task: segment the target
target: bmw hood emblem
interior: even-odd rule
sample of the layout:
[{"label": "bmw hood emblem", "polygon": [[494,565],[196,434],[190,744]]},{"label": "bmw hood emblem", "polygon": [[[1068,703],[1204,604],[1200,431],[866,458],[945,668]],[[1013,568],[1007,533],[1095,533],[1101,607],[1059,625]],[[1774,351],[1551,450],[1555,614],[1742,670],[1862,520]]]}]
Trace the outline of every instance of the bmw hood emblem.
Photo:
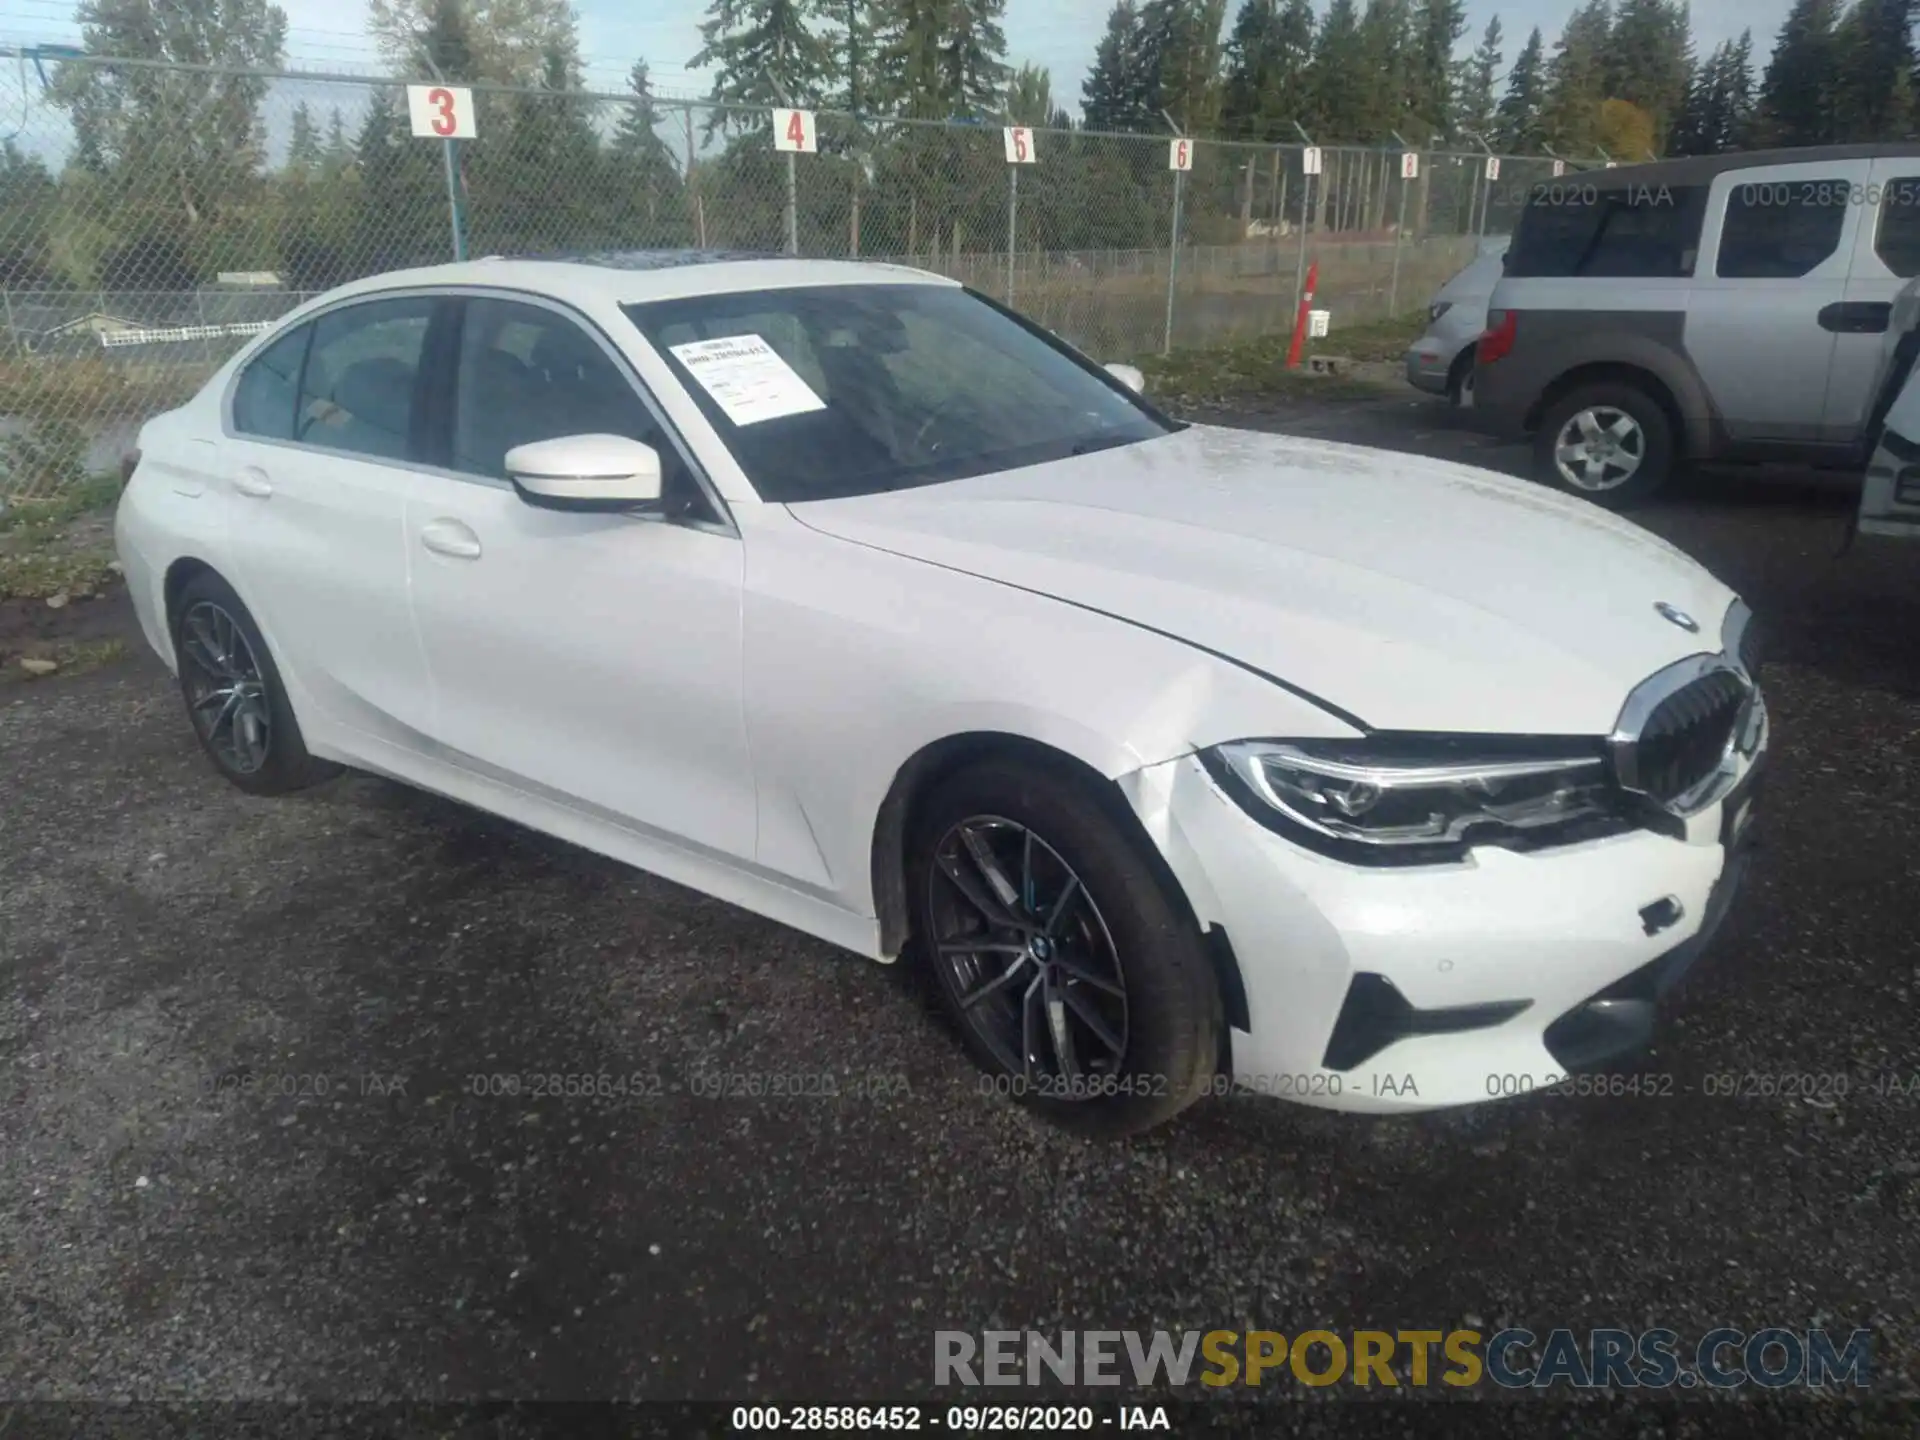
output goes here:
[{"label": "bmw hood emblem", "polygon": [[1655,610],[1666,620],[1690,633],[1699,633],[1699,623],[1690,615],[1665,601],[1659,601],[1654,604]]}]

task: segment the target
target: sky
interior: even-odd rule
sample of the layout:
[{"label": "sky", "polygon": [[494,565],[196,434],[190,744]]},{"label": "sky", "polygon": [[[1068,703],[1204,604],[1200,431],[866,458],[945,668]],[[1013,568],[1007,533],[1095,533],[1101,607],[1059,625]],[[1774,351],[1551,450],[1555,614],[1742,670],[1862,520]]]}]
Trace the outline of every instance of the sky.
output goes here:
[{"label": "sky", "polygon": [[[698,26],[708,0],[575,0],[591,85],[617,91],[636,57],[647,58],[659,93],[672,99],[705,96],[711,78],[687,67],[700,45]],[[1008,0],[1005,21],[1011,63],[1033,62],[1051,70],[1055,100],[1077,112],[1080,89],[1113,0]],[[379,68],[379,57],[364,27],[364,7],[356,0],[280,0],[289,17],[289,61],[292,68],[369,73]],[[1700,53],[1750,27],[1758,56],[1769,54],[1790,0],[1692,0],[1693,29]],[[1505,33],[1505,63],[1510,64],[1532,26],[1539,25],[1550,48],[1576,0],[1468,0],[1469,32],[1461,50],[1470,49],[1491,17],[1498,13]],[[0,0],[0,45],[77,40],[71,0]],[[1239,1],[1229,0],[1229,23]]]}]

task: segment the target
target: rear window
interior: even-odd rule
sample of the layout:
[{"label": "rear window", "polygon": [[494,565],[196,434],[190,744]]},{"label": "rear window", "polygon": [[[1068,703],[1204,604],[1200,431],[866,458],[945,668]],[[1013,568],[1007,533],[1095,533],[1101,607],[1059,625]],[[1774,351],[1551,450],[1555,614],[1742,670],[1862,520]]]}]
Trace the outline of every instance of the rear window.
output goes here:
[{"label": "rear window", "polygon": [[1643,184],[1606,189],[1577,183],[1539,187],[1519,218],[1505,273],[1513,277],[1559,278],[1572,277],[1678,278],[1692,275],[1701,225],[1702,193],[1698,188]]}]

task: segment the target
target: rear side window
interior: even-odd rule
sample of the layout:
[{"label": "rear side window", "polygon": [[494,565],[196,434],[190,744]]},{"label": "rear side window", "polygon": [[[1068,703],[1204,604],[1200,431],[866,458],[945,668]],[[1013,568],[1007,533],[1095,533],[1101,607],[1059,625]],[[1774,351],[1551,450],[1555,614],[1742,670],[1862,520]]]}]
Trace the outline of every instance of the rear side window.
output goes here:
[{"label": "rear side window", "polygon": [[1678,278],[1693,274],[1701,221],[1700,195],[1697,188],[1647,184],[1608,189],[1572,183],[1542,189],[1524,211],[1512,244],[1505,274],[1516,277],[1555,278],[1579,277]]},{"label": "rear side window", "polygon": [[301,367],[313,327],[305,324],[272,343],[242,370],[233,394],[233,426],[237,433],[273,440],[293,439],[296,394]]},{"label": "rear side window", "polygon": [[1920,175],[1890,179],[1881,189],[1878,222],[1875,243],[1876,254],[1894,275],[1904,278],[1920,275]]},{"label": "rear side window", "polygon": [[426,296],[366,302],[333,311],[317,319],[302,381],[295,440],[386,460],[405,460],[412,456],[413,400],[434,301]]},{"label": "rear side window", "polygon": [[1716,271],[1721,278],[1786,279],[1805,276],[1834,254],[1838,248],[1853,185],[1849,180],[1833,178],[1734,184],[1728,195]]}]

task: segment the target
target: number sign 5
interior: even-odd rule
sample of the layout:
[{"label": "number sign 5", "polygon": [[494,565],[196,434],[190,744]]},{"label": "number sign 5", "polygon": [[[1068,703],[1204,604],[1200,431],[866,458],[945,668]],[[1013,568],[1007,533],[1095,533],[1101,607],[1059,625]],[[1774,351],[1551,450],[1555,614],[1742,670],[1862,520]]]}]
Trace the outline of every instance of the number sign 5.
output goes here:
[{"label": "number sign 5", "polygon": [[476,131],[471,90],[465,87],[410,85],[407,89],[411,133],[416,137],[446,139],[473,138]]}]

